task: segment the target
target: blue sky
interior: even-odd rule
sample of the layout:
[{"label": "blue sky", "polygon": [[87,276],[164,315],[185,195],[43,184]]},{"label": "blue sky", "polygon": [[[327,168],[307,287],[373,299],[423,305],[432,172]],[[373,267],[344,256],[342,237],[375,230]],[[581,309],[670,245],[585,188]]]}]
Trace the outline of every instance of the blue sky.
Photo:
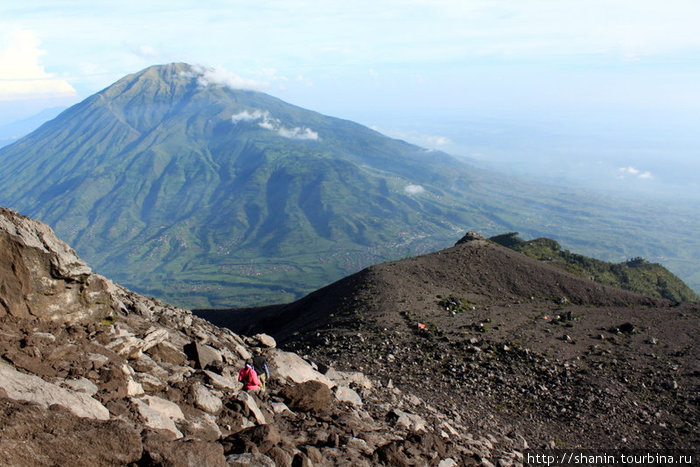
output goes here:
[{"label": "blue sky", "polygon": [[662,173],[662,159],[671,160],[681,176],[700,169],[700,86],[700,35],[697,31],[700,3],[695,0],[390,0],[341,2],[305,0],[277,1],[115,1],[28,0],[0,5],[0,125],[26,117],[44,108],[73,104],[124,76],[154,64],[182,61],[216,68],[241,77],[242,82],[293,103],[331,115],[352,119],[415,143],[483,160],[526,166],[523,161],[567,161],[563,171],[571,171],[584,158],[588,169],[598,164],[612,182],[659,183],[676,175]]}]

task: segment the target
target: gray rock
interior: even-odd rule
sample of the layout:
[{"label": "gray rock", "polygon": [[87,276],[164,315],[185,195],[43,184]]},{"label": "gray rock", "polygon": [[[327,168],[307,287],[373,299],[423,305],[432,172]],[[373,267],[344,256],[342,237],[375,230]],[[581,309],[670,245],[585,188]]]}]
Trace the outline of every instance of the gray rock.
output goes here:
[{"label": "gray rock", "polygon": [[136,382],[140,384],[144,392],[147,391],[152,392],[156,392],[165,389],[167,385],[167,383],[159,378],[152,374],[148,373],[137,372],[135,375]]},{"label": "gray rock", "polygon": [[81,392],[91,396],[95,395],[98,391],[98,387],[88,379],[83,377],[76,379],[64,380],[61,384],[76,392]]},{"label": "gray rock", "polygon": [[196,406],[201,409],[212,414],[216,414],[223,408],[223,404],[221,400],[200,384],[196,384],[193,388]]},{"label": "gray rock", "polygon": [[345,445],[349,448],[354,449],[366,455],[370,455],[373,453],[374,449],[371,448],[364,439],[354,437],[350,437]]},{"label": "gray rock", "polygon": [[328,386],[330,389],[337,385],[324,375],[313,369],[311,365],[296,354],[282,351],[278,349],[273,349],[268,354],[268,363],[275,376],[288,382],[301,383],[313,380],[321,382]]},{"label": "gray rock", "polygon": [[415,414],[410,414],[399,409],[394,408],[391,412],[396,419],[395,424],[397,426],[402,427],[410,431],[417,432],[421,432],[426,430],[427,423],[425,419]]},{"label": "gray rock", "polygon": [[91,418],[101,420],[109,420],[109,410],[100,403],[83,392],[75,392],[47,382],[37,376],[20,373],[9,365],[0,362],[0,389],[4,390],[8,398],[16,400],[34,402],[46,408],[54,404],[61,405],[80,417]]},{"label": "gray rock", "polygon": [[221,353],[213,347],[196,342],[186,346],[185,352],[193,358],[197,368],[205,369],[210,365],[214,363],[223,361]]},{"label": "gray rock", "polygon": [[253,342],[255,348],[256,347],[272,348],[276,348],[276,342],[273,337],[266,334],[257,334],[251,337],[251,341]]},{"label": "gray rock", "polygon": [[222,389],[228,391],[232,391],[236,392],[243,388],[241,383],[233,379],[213,372],[208,370],[204,370],[205,375],[207,376],[211,385],[217,388]]},{"label": "gray rock", "polygon": [[231,467],[276,467],[275,462],[270,458],[260,453],[244,453],[242,454],[232,454],[226,457],[227,465]]},{"label": "gray rock", "polygon": [[237,399],[245,404],[254,416],[258,425],[263,425],[267,423],[264,415],[251,395],[244,391],[238,393]]},{"label": "gray rock", "polygon": [[371,389],[373,385],[370,379],[361,372],[347,372],[335,370],[334,368],[330,368],[325,372],[325,376],[339,385],[364,389]]},{"label": "gray rock", "polygon": [[272,402],[270,405],[272,409],[272,411],[276,414],[280,414],[284,413],[289,414],[293,414],[293,412],[289,409],[287,405],[282,402]]},{"label": "gray rock", "polygon": [[109,362],[109,358],[106,356],[101,354],[93,353],[89,353],[87,356],[90,361],[92,362],[94,370],[95,369],[99,369]]},{"label": "gray rock", "polygon": [[484,236],[476,232],[472,231],[468,231],[461,239],[456,242],[456,245],[474,241],[485,240]]},{"label": "gray rock", "polygon": [[358,393],[352,389],[348,387],[344,386],[338,386],[335,391],[335,396],[338,400],[343,402],[347,402],[359,407],[363,405],[362,399]]},{"label": "gray rock", "polygon": [[181,425],[182,430],[186,436],[200,438],[209,441],[216,441],[222,436],[222,432],[216,422],[216,417],[206,413],[202,413],[198,416],[193,416],[189,419],[187,424]]},{"label": "gray rock", "polygon": [[145,421],[145,425],[150,428],[167,430],[173,433],[178,438],[182,438],[183,434],[176,428],[175,421],[184,421],[185,417],[180,408],[177,404],[155,396],[144,396],[140,398],[130,398]]}]

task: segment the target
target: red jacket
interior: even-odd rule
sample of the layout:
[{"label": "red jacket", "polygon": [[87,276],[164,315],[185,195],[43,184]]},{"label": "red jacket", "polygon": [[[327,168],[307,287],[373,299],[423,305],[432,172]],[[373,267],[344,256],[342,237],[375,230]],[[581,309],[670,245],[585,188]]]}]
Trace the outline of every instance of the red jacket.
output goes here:
[{"label": "red jacket", "polygon": [[255,370],[251,366],[247,365],[239,371],[238,381],[243,382],[243,389],[247,391],[248,390],[258,390],[261,383]]}]

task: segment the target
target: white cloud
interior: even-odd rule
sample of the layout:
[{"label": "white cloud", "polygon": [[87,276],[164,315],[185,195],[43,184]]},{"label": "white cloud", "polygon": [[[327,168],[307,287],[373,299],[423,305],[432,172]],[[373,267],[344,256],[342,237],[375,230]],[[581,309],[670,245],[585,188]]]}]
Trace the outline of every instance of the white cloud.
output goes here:
[{"label": "white cloud", "polygon": [[232,116],[231,118],[234,124],[244,121],[259,121],[258,126],[265,129],[276,132],[279,135],[286,138],[295,139],[318,140],[319,134],[307,127],[300,127],[288,128],[282,125],[280,120],[271,116],[269,112],[255,109],[251,111],[244,110]]},{"label": "white cloud", "polygon": [[425,135],[425,138],[427,142],[428,142],[430,146],[445,146],[451,144],[452,142],[449,138],[442,136],[429,135]]},{"label": "white cloud", "polygon": [[279,135],[287,138],[298,139],[318,140],[319,136],[317,132],[314,131],[307,127],[301,128],[302,127],[288,128],[280,127],[276,130]]},{"label": "white cloud", "polygon": [[629,167],[618,168],[619,178],[625,178],[626,176],[630,176],[641,179],[651,179],[654,177],[650,171],[643,171],[631,166],[627,166]]},{"label": "white cloud", "polygon": [[213,85],[225,86],[233,89],[254,90],[259,91],[269,87],[266,83],[242,77],[235,73],[226,70],[222,68],[212,68],[200,66],[193,66],[192,70],[196,77],[200,86],[205,87]]},{"label": "white cloud", "polygon": [[425,189],[420,185],[408,184],[404,189],[404,190],[407,194],[414,195],[421,194],[425,192]]},{"label": "white cloud", "polygon": [[248,121],[265,120],[269,119],[269,112],[265,111],[255,110],[252,111],[244,110],[236,114],[231,117],[234,124],[235,124],[241,121]]},{"label": "white cloud", "polygon": [[4,37],[0,49],[0,90],[0,101],[53,97],[72,97],[77,94],[74,88],[65,80],[56,78],[45,71],[44,67],[40,63],[40,57],[45,53],[40,47],[40,41],[35,32],[28,30],[15,30]]}]

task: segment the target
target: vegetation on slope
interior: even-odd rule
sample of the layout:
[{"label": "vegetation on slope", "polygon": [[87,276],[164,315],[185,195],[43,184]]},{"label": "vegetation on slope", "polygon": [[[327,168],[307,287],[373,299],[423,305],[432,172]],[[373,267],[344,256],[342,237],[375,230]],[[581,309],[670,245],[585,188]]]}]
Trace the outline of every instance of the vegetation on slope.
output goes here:
[{"label": "vegetation on slope", "polygon": [[660,264],[651,263],[640,257],[636,257],[620,263],[611,263],[588,257],[562,249],[559,243],[549,238],[538,238],[527,241],[519,237],[517,232],[510,232],[504,234],[493,236],[489,240],[536,259],[547,262],[579,276],[604,284],[652,297],[669,299],[675,302],[699,301],[698,295],[676,276]]}]

